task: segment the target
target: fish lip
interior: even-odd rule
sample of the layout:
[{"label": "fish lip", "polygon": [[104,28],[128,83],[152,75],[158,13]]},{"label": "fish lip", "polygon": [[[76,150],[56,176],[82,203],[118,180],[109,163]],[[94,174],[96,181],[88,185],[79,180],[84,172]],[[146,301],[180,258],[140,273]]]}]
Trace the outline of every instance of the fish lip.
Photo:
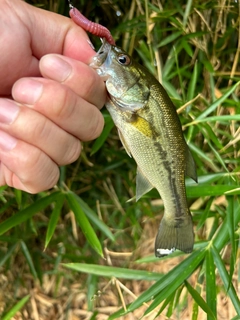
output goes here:
[{"label": "fish lip", "polygon": [[[108,59],[110,51],[111,51],[112,45],[109,44],[106,40],[107,39],[101,39],[102,41],[102,45],[99,49],[96,54],[92,59],[91,63],[88,65],[91,67],[97,70],[97,71],[100,75],[105,72],[104,71],[103,68],[100,68],[106,63],[108,63]],[[98,71],[101,70],[100,72]]]}]

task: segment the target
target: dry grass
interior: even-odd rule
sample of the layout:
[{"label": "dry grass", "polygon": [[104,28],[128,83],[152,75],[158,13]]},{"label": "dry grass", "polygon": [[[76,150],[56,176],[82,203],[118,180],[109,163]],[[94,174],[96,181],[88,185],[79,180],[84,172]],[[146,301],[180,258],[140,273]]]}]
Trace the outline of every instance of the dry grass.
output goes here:
[{"label": "dry grass", "polygon": [[[112,279],[100,278],[98,286],[99,289],[92,298],[93,306],[93,311],[88,311],[87,295],[86,274],[67,275],[68,271],[60,266],[58,274],[44,274],[42,284],[34,280],[26,265],[18,263],[13,270],[9,270],[6,274],[0,273],[0,315],[8,303],[29,294],[31,296],[29,301],[22,310],[15,315],[12,319],[17,320],[88,320],[92,319],[101,320],[107,320],[109,316],[123,306],[132,302],[152,284],[148,281],[124,280],[113,278]],[[133,269],[138,269],[162,273],[166,274],[184,259],[184,257],[176,257],[164,260],[160,260],[156,263],[151,263],[139,264],[134,262],[136,257],[141,258],[151,255],[154,244],[155,237],[152,237],[156,230],[156,222],[148,218],[143,225],[143,232],[139,244],[138,250],[133,253],[110,251],[105,247],[105,254],[106,260],[102,260],[102,264],[114,266],[127,266]],[[156,308],[152,313],[142,318],[146,320],[160,319],[159,320],[169,319],[174,320],[182,319],[187,320],[192,319],[192,313],[194,301],[187,293],[186,288],[183,288],[178,302],[178,306],[171,317],[167,317],[167,309],[164,310],[161,315],[157,316],[158,311]],[[233,318],[236,314],[232,304],[227,295],[222,289],[222,285],[221,281],[217,276],[217,285],[220,291],[217,296],[218,320],[228,320]],[[133,313],[119,318],[119,320],[136,320],[141,318],[148,305],[149,304],[145,304]],[[240,292],[240,287],[238,281],[238,268],[236,268],[233,278],[233,283],[237,292]],[[189,279],[194,288],[197,284],[199,275],[197,270]],[[199,307],[197,320],[206,320],[206,313]],[[21,280],[24,285],[20,283],[16,286],[16,274],[22,274]],[[204,282],[201,288],[201,296],[205,298]],[[228,258],[227,251],[224,258]],[[42,267],[47,269],[48,265]],[[15,269],[20,266],[19,270]]]}]

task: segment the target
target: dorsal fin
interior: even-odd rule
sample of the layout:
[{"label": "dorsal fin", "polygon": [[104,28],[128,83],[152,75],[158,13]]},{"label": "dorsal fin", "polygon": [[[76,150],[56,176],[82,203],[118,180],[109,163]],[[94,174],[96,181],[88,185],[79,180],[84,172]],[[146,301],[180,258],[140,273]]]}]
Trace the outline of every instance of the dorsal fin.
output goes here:
[{"label": "dorsal fin", "polygon": [[185,169],[186,175],[193,179],[193,180],[197,182],[198,181],[197,176],[195,161],[194,160],[190,150],[187,145],[186,152],[186,167]]}]

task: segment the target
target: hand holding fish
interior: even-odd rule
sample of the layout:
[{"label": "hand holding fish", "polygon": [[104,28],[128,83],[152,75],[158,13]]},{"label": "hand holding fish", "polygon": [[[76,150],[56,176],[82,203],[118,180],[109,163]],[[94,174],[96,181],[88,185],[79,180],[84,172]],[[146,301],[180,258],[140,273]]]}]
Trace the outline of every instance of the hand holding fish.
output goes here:
[{"label": "hand holding fish", "polygon": [[[187,175],[197,181],[197,175],[194,161],[183,136],[181,125],[175,107],[162,86],[145,68],[134,61],[126,52],[108,42],[109,37],[104,33],[98,32],[98,36],[106,38],[97,54],[93,59],[91,66],[96,69],[101,76],[107,77],[106,84],[108,95],[106,106],[118,130],[121,141],[129,156],[133,157],[137,164],[136,189],[136,200],[153,188],[157,189],[164,203],[165,211],[159,229],[155,244],[155,255],[159,257],[167,255],[177,248],[187,253],[193,251],[194,237],[192,219],[187,203],[185,187],[185,176]],[[77,10],[74,15],[70,14],[76,23],[85,28],[81,18],[77,19]],[[91,22],[89,21],[87,30],[91,30],[89,26]]]},{"label": "hand holding fish", "polygon": [[39,192],[53,187],[59,179],[59,166],[73,162],[78,158],[81,151],[81,144],[79,140],[85,141],[94,139],[100,134],[103,126],[103,118],[99,110],[104,105],[106,98],[106,92],[104,82],[88,64],[95,53],[88,43],[88,37],[85,31],[78,27],[68,18],[29,5],[23,1],[15,0],[8,1],[0,0],[1,9],[0,13],[1,21],[3,25],[0,41],[1,52],[0,65],[1,74],[0,81],[0,185],[7,185],[33,193]]}]

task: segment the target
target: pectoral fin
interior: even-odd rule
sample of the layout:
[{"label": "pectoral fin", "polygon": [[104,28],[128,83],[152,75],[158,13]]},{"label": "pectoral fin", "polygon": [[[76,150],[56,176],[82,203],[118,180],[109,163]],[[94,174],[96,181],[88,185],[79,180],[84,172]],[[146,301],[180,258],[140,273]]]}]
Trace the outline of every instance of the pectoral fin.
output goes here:
[{"label": "pectoral fin", "polygon": [[126,151],[130,158],[131,156],[132,158],[131,152],[124,138],[124,137],[119,129],[118,130],[118,134],[121,142]]},{"label": "pectoral fin", "polygon": [[152,184],[148,181],[142,173],[139,168],[137,168],[136,185],[136,201],[138,201],[142,196],[148,192],[153,188]]}]

